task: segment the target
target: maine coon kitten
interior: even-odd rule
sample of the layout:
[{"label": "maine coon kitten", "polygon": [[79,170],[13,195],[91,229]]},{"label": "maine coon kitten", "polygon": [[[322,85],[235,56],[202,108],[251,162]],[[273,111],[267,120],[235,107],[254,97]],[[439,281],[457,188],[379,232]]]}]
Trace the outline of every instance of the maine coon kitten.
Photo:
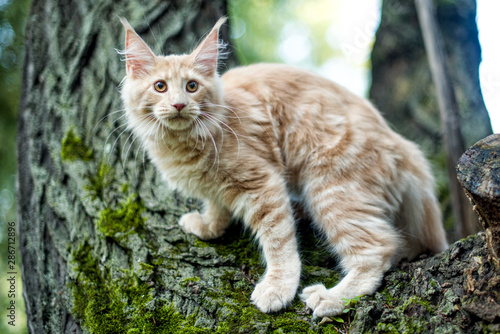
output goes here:
[{"label": "maine coon kitten", "polygon": [[171,186],[187,195],[204,200],[204,211],[185,214],[179,222],[183,229],[203,239],[212,239],[222,236],[232,216],[242,219],[258,239],[268,268],[251,295],[252,302],[263,312],[279,311],[294,299],[299,284],[301,265],[291,204],[291,198],[299,200],[340,260],[345,276],[334,288],[326,289],[321,283],[304,289],[300,297],[318,318],[343,312],[345,299],[375,292],[388,268],[402,258],[412,258],[425,250],[440,252],[447,247],[439,209],[433,192],[434,182],[427,162],[418,147],[392,131],[371,104],[332,82],[319,76],[294,67],[272,64],[260,64],[232,69],[220,77],[217,72],[218,56],[221,45],[218,38],[219,27],[225,22],[223,17],[194,51],[187,55],[156,56],[126,21],[122,21],[126,31],[126,73],[122,93],[129,125],[141,140],[151,159]]}]

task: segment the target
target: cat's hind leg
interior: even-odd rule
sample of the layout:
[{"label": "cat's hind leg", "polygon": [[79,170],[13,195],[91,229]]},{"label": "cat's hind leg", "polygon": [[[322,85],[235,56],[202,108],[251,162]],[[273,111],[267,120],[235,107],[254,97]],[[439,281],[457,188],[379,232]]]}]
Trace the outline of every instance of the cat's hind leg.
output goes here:
[{"label": "cat's hind leg", "polygon": [[217,238],[221,236],[229,224],[231,217],[231,212],[226,208],[212,201],[207,200],[204,204],[204,210],[202,214],[197,211],[185,214],[180,218],[179,223],[182,228],[185,232],[194,234],[203,240],[208,240]]},{"label": "cat's hind leg", "polygon": [[384,274],[390,267],[392,258],[398,246],[399,236],[389,222],[384,218],[382,210],[376,205],[374,200],[359,190],[351,189],[346,192],[346,186],[332,186],[325,188],[324,183],[315,187],[309,188],[308,205],[315,222],[322,231],[332,249],[339,257],[341,266],[345,274],[342,280],[333,288],[327,289],[321,284],[311,286],[304,289],[300,297],[313,312],[314,317],[332,316],[339,314],[345,309],[346,300],[360,296],[374,293],[380,284]]}]

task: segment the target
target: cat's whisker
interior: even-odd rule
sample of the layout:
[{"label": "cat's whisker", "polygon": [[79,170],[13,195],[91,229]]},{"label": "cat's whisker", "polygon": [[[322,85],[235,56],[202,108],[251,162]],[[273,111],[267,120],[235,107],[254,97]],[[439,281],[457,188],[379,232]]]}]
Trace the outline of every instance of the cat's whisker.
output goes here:
[{"label": "cat's whisker", "polygon": [[135,152],[134,159],[135,173],[134,175],[137,180],[138,176],[139,171],[137,162],[138,160],[138,154],[141,148],[144,148],[142,144],[139,144]]},{"label": "cat's whisker", "polygon": [[212,116],[207,114],[203,112],[201,112],[201,115],[205,117],[208,121],[214,125],[220,130],[221,134],[222,138],[223,136],[223,130],[224,130],[217,122],[217,121],[221,121]]},{"label": "cat's whisker", "polygon": [[122,159],[126,161],[128,156],[128,154],[133,145],[137,138],[137,136],[134,136],[132,132],[131,134],[127,139],[125,143],[126,145],[126,143],[129,139],[130,137],[134,137],[133,138],[125,154],[125,157]]},{"label": "cat's whisker", "polygon": [[108,142],[108,141],[113,134],[121,128],[124,127],[125,127],[129,124],[124,124],[117,126],[107,137],[104,144],[104,147],[106,147],[106,146]]},{"label": "cat's whisker", "polygon": [[[146,122],[136,129],[145,129],[144,135],[146,138],[155,135],[157,131],[157,127],[159,127],[159,120],[150,114],[145,114],[147,115],[142,115],[139,119]],[[135,156],[134,161],[137,161],[137,157],[140,149],[142,148],[144,152],[143,157],[143,161],[142,165],[145,173],[146,169],[145,164],[145,155],[146,149],[144,145],[140,145],[137,150]],[[126,154],[124,160],[128,156],[128,152],[137,138],[138,136],[136,135],[129,147]],[[135,163],[136,167],[136,177],[138,177],[137,163]],[[127,139],[126,143],[129,140]],[[153,137],[156,138],[156,136]]]},{"label": "cat's whisker", "polygon": [[113,152],[116,144],[121,136],[128,130],[127,125],[128,124],[124,124],[122,125],[117,127],[108,137],[105,142],[104,147],[105,148],[106,148],[108,139],[109,139],[114,132],[119,129],[123,127],[127,127],[122,131],[120,133],[115,140],[112,145],[109,151],[109,152]]},{"label": "cat's whisker", "polygon": [[[125,161],[127,159],[128,153],[130,149],[131,148],[133,143],[137,137],[138,136],[134,136],[133,132],[130,132],[130,134],[127,138],[124,144],[123,143],[124,150],[121,151],[125,151],[125,156],[122,155],[122,161]],[[125,150],[127,143],[130,139],[132,137],[133,139],[132,138],[131,142],[128,149]]]},{"label": "cat's whisker", "polygon": [[220,160],[219,159],[219,151],[217,147],[216,142],[212,134],[205,124],[202,122],[199,123],[206,129],[208,134],[212,141],[214,148],[215,151],[214,162],[211,168],[211,170],[216,163],[217,163],[217,168],[216,172],[218,172],[219,168],[219,164]]},{"label": "cat's whisker", "polygon": [[196,141],[192,149],[188,155],[190,155],[197,149],[199,140],[199,136],[198,132],[197,123],[198,119],[196,117],[194,125],[191,128],[190,134],[189,137],[193,138],[193,132],[194,130],[195,134]]},{"label": "cat's whisker", "polygon": [[[209,102],[205,102],[200,104],[200,106],[204,106],[213,107],[224,109],[229,111],[234,114],[234,116],[224,115],[225,118],[228,118],[239,119],[241,125],[241,119],[254,119],[254,116],[250,114],[250,112],[246,110],[239,108],[235,107],[231,107],[226,105],[217,104]],[[241,113],[248,115],[246,116],[242,116]]]},{"label": "cat's whisker", "polygon": [[[224,131],[232,133],[237,141],[238,153],[237,157],[239,157],[239,154],[240,144],[238,136],[234,130],[227,124],[215,116],[208,114],[203,111],[201,111],[201,115],[214,124],[220,129],[221,135],[221,147],[223,147],[224,133]],[[228,129],[223,129],[225,128],[220,125],[221,124],[227,128]]]},{"label": "cat's whisker", "polygon": [[199,132],[198,137],[201,139],[202,143],[202,150],[206,149],[205,148],[205,144],[206,138],[203,134],[204,130],[201,124],[201,120],[197,118],[195,120],[196,122],[199,126]]},{"label": "cat's whisker", "polygon": [[[238,118],[238,119],[241,125],[241,119],[247,118],[255,121],[263,128],[270,139],[274,138],[268,132],[266,127],[264,127],[260,121],[255,119],[255,117],[253,116],[247,111],[239,108],[222,105],[218,104],[211,103],[206,103],[200,104],[206,106],[216,107],[228,110],[234,113],[236,117],[232,117],[227,115],[223,116],[226,118]],[[236,113],[237,110],[240,113],[245,113],[249,115],[247,116],[241,116]],[[212,112],[206,111],[204,111],[210,114],[212,114]]]},{"label": "cat's whisker", "polygon": [[[227,124],[223,121],[219,119],[215,116],[209,114],[205,112],[202,112],[202,115],[213,122],[217,121],[227,128],[226,132],[229,132],[233,134],[237,142],[237,159],[239,158],[240,148],[240,142],[238,134]],[[221,129],[221,133],[223,133],[224,128],[220,126],[218,127]],[[244,136],[242,137],[247,137],[245,136]],[[221,146],[222,148],[222,143]]]},{"label": "cat's whisker", "polygon": [[147,148],[143,145],[141,145],[142,149],[143,149],[142,162],[143,170],[145,174],[146,172],[146,167],[145,163],[146,159],[146,154]]},{"label": "cat's whisker", "polygon": [[[235,115],[234,117],[232,116],[225,115],[225,117],[230,118],[238,118],[241,125],[241,116],[237,114],[235,110],[237,110],[241,112],[245,112],[243,110],[236,108],[234,108],[227,106],[219,104],[209,103],[211,102],[200,103],[200,107],[212,107],[221,108],[227,110],[231,112]],[[250,117],[252,116],[247,116]]]},{"label": "cat's whisker", "polygon": [[[226,127],[228,129],[225,131],[233,133],[237,140],[238,140],[238,136],[234,130],[226,123],[215,116],[208,113],[204,111],[203,111],[200,113],[208,119],[214,122],[218,122]],[[224,130],[219,124],[219,128],[222,130],[220,131]]]},{"label": "cat's whisker", "polygon": [[125,117],[126,117],[125,110],[126,109],[119,109],[121,110],[117,110],[108,114],[107,114],[100,119],[93,128],[91,132],[93,134],[95,134],[95,132],[97,129],[97,128],[101,122],[108,118],[112,115],[118,113],[125,113],[117,119],[115,120],[117,121],[122,118]]}]

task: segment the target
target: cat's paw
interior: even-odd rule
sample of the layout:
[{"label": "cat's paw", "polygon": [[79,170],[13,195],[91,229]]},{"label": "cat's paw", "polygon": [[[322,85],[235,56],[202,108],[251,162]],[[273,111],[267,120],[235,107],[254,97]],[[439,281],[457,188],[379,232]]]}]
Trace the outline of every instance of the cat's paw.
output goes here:
[{"label": "cat's paw", "polygon": [[188,213],[183,215],[179,220],[179,224],[186,233],[190,233],[195,235],[204,240],[208,240],[217,238],[221,236],[223,231],[222,232],[213,230],[210,225],[204,222],[202,217],[200,213],[196,212],[191,212],[193,213]]},{"label": "cat's paw", "polygon": [[318,284],[305,288],[300,296],[301,300],[311,309],[313,310],[313,318],[321,318],[327,316],[334,316],[342,313],[345,308],[346,308],[345,303],[341,298],[334,296],[332,292],[326,289],[323,284]]},{"label": "cat's paw", "polygon": [[263,281],[257,284],[254,291],[251,296],[252,303],[261,311],[266,313],[278,311],[285,307],[294,299],[296,292],[298,283],[296,284],[282,280],[270,278],[265,278]]}]

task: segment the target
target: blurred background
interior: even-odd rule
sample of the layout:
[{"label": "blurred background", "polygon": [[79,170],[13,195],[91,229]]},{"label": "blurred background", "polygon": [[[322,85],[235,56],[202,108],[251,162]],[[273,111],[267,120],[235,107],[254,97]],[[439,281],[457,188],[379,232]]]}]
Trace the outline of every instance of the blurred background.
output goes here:
[{"label": "blurred background", "polygon": [[[260,62],[283,62],[306,68],[319,73],[345,86],[359,95],[368,97],[371,83],[371,67],[370,56],[381,15],[381,0],[342,1],[338,0],[292,0],[256,0],[248,1],[228,0],[231,27],[231,36],[235,52],[241,64]],[[30,0],[0,0],[0,189],[0,272],[5,273],[7,254],[6,221],[16,221],[15,186],[16,160],[16,120],[22,83],[21,72],[23,61],[23,51],[24,29],[30,5]],[[498,63],[500,56],[500,45],[497,34],[500,30],[500,23],[497,16],[500,11],[500,2],[491,0],[477,0],[477,22],[482,52],[482,62],[480,66],[481,87],[484,100],[489,113],[494,132],[500,132],[500,67]],[[4,274],[0,277],[0,333],[26,333],[22,305],[20,275],[18,275],[16,300],[17,310],[16,327],[8,326],[4,310],[9,300],[5,295],[8,289]],[[122,41],[116,41],[116,48],[120,47]]]}]

